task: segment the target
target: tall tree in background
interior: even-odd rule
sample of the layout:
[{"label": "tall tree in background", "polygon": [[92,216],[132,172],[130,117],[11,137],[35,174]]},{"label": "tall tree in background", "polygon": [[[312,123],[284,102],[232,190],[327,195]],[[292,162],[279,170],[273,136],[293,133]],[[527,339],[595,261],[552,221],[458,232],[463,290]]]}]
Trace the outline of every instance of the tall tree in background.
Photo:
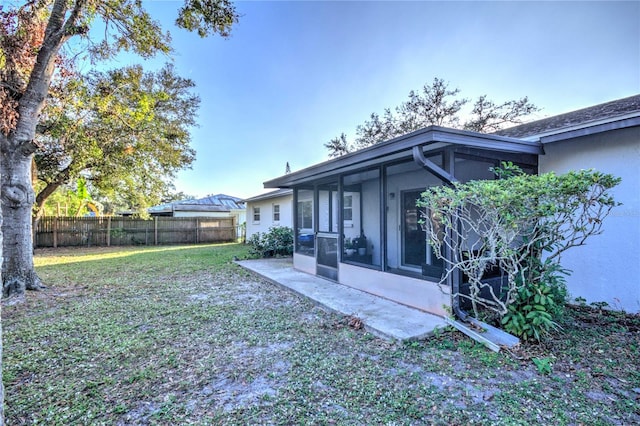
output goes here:
[{"label": "tall tree in background", "polygon": [[426,84],[420,91],[410,91],[407,100],[395,108],[395,115],[389,107],[385,109],[382,116],[372,112],[369,120],[356,128],[356,138],[353,144],[348,142],[344,133],[325,144],[331,157],[335,157],[433,125],[487,133],[498,130],[508,125],[519,124],[540,109],[530,102],[527,97],[498,104],[488,100],[486,95],[481,96],[475,101],[467,119],[463,120],[463,108],[470,103],[469,99],[459,97],[460,89],[451,89],[443,79],[435,78],[431,85]]},{"label": "tall tree in background", "polygon": [[[162,30],[158,22],[152,19],[139,0],[31,0],[18,7],[0,7],[0,137],[2,184],[2,207],[4,219],[2,230],[4,236],[2,278],[4,296],[19,295],[27,289],[38,289],[42,285],[33,267],[31,214],[35,198],[31,176],[32,157],[38,148],[36,129],[54,73],[63,59],[59,52],[72,37],[87,43],[87,48],[93,59],[109,59],[120,51],[130,51],[147,58],[159,52],[171,53],[170,35]],[[203,37],[215,33],[228,37],[231,28],[238,18],[234,5],[228,0],[205,2],[198,0],[186,0],[178,12],[176,25],[196,32]],[[101,41],[91,40],[89,30],[93,25],[104,25],[104,31],[100,31]]]},{"label": "tall tree in background", "polygon": [[334,138],[327,143],[325,147],[329,149],[332,157],[340,156],[348,153],[352,150],[347,140],[346,134],[342,133],[339,137]]},{"label": "tall tree in background", "polygon": [[82,80],[75,79],[67,81],[63,89],[51,96],[38,126],[37,140],[40,148],[35,152],[36,174],[38,180],[35,210],[36,220],[43,214],[45,201],[61,186],[82,178],[95,190],[126,202],[128,206],[140,210],[160,202],[163,195],[169,192],[171,181],[177,171],[190,165],[195,158],[195,151],[189,146],[190,138],[189,127],[194,126],[200,99],[189,91],[194,87],[193,81],[177,76],[172,66],[168,66],[157,72],[143,72],[142,66],[132,66],[103,73],[93,72]]}]

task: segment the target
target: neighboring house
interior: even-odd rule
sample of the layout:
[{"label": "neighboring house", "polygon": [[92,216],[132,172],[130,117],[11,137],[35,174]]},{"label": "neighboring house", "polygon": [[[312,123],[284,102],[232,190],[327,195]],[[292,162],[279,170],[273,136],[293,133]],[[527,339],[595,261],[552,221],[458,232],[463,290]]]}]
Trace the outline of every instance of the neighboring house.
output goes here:
[{"label": "neighboring house", "polygon": [[[612,306],[635,312],[640,310],[640,288],[637,271],[640,266],[640,178],[640,95],[505,130],[499,134],[485,134],[432,126],[265,182],[265,188],[292,189],[293,209],[293,226],[296,235],[293,262],[296,269],[331,279],[340,283],[442,316],[458,311],[457,301],[450,296],[460,287],[460,277],[456,273],[443,285],[438,284],[443,267],[427,244],[416,202],[425,187],[445,184],[455,180],[494,179],[489,169],[503,161],[511,161],[530,173],[587,168],[593,167],[622,177],[624,182],[613,193],[623,204],[606,220],[603,235],[592,237],[587,246],[575,248],[564,256],[564,265],[575,271],[568,284],[572,296],[586,298],[588,302],[605,301]],[[347,250],[348,242],[358,247]]]},{"label": "neighboring house", "polygon": [[293,206],[292,202],[293,198],[293,191],[290,189],[280,189],[273,191],[246,199],[245,198],[247,219],[246,226],[246,237],[249,238],[254,234],[258,232],[263,233],[268,231],[271,226],[280,226],[293,227]]},{"label": "neighboring house", "polygon": [[209,217],[224,218],[233,217],[235,225],[239,225],[245,222],[246,218],[246,212],[243,200],[239,198],[223,194],[217,194],[198,199],[190,199],[177,201],[156,206],[149,208],[148,211],[151,216],[191,217]]}]

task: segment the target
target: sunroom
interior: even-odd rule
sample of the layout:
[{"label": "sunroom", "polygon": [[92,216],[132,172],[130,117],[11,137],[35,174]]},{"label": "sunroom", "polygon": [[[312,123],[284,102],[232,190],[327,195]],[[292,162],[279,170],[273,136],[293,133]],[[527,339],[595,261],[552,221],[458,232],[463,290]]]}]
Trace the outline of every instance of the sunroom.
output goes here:
[{"label": "sunroom", "polygon": [[443,265],[426,241],[426,234],[420,222],[426,213],[415,205],[421,194],[428,187],[475,179],[495,179],[490,169],[504,161],[510,161],[530,173],[537,173],[538,157],[543,151],[540,143],[498,136],[432,126],[265,182],[265,188],[293,188],[293,224],[295,235],[293,263],[295,269],[445,317],[452,307],[452,288],[457,288],[459,282],[440,283],[443,272]]}]

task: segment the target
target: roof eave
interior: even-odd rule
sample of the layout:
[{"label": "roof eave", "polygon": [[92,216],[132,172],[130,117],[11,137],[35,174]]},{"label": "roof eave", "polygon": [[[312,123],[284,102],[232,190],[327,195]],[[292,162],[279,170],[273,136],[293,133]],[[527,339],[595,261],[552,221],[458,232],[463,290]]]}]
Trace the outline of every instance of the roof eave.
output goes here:
[{"label": "roof eave", "polygon": [[540,135],[539,139],[542,144],[545,144],[579,137],[588,136],[609,131],[640,126],[640,116],[636,116],[629,118],[616,120],[594,125],[566,130],[559,132],[546,135]]},{"label": "roof eave", "polygon": [[502,136],[485,134],[436,126],[431,126],[426,128],[382,142],[358,151],[338,157],[280,177],[264,182],[264,188],[287,188],[324,176],[372,165],[392,156],[406,151],[410,157],[412,147],[430,145],[432,151],[448,145],[456,145],[505,152],[540,155],[544,153],[542,146],[539,141],[528,141]]},{"label": "roof eave", "polygon": [[251,197],[243,200],[244,203],[252,202],[261,201],[278,198],[285,197],[292,194],[292,190],[275,190],[270,192]]}]

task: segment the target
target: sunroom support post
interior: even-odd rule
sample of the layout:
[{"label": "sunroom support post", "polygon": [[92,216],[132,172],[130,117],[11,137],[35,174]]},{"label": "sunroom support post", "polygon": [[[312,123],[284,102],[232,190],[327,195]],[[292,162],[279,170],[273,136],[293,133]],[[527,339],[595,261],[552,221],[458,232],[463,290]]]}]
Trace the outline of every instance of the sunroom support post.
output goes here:
[{"label": "sunroom support post", "polygon": [[338,192],[337,201],[338,205],[336,211],[337,209],[337,221],[338,229],[333,231],[338,233],[338,264],[343,261],[343,254],[345,250],[344,243],[344,220],[343,216],[344,212],[344,195],[343,180],[343,176],[339,176],[338,179],[337,194]]},{"label": "sunroom support post", "polygon": [[294,239],[294,253],[297,253],[299,249],[299,238],[298,231],[299,227],[298,220],[298,194],[299,188],[293,188],[292,201],[293,204],[292,209],[292,213],[293,215],[292,220]]},{"label": "sunroom support post", "polygon": [[378,168],[379,180],[380,212],[380,267],[382,272],[387,271],[387,222],[388,218],[387,211],[388,207],[387,192],[387,183],[386,168],[383,164]]}]

